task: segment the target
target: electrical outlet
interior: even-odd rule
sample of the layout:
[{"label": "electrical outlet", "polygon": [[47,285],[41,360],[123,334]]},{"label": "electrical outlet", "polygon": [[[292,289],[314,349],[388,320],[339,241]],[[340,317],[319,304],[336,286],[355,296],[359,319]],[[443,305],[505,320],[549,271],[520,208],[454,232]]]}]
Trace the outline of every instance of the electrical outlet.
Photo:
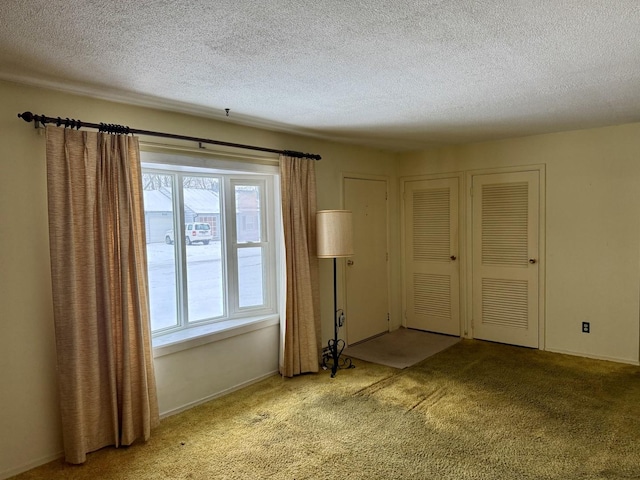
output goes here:
[{"label": "electrical outlet", "polygon": [[585,333],[590,333],[590,323],[588,322],[582,322],[582,332]]}]

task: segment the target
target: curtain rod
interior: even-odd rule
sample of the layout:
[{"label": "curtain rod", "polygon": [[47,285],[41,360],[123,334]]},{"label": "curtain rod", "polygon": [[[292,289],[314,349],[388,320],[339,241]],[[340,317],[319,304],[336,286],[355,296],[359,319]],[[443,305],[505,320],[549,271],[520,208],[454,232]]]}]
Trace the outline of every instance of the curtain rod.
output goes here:
[{"label": "curtain rod", "polygon": [[190,141],[258,151],[280,154],[297,158],[307,158],[315,160],[320,160],[321,156],[317,154],[302,153],[297,151],[281,150],[214,140],[167,133],[136,129],[125,126],[114,124],[98,123],[90,123],[68,118],[63,119],[59,117],[49,117],[42,115],[35,115],[28,111],[17,115],[26,122],[38,122],[44,125],[50,123],[72,129],[89,128],[97,129],[101,132],[116,134],[134,134]]}]

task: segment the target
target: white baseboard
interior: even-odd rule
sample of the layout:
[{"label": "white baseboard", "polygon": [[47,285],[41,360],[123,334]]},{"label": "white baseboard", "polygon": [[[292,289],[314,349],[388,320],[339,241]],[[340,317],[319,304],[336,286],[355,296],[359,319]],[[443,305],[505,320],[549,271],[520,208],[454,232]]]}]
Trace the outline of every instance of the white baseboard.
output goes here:
[{"label": "white baseboard", "polygon": [[636,360],[598,355],[588,354],[580,352],[576,352],[568,350],[546,348],[545,351],[556,353],[569,355],[583,357],[592,359],[608,361],[633,365],[637,366],[640,365],[640,362]]},{"label": "white baseboard", "polygon": [[278,373],[279,371],[275,370],[255,378],[249,380],[232,387],[197,400],[188,403],[182,406],[160,413],[160,418],[163,419],[182,412],[201,404],[205,403],[214,399],[228,394],[248,386],[259,382]]},{"label": "white baseboard", "polygon": [[50,462],[62,458],[65,452],[61,451],[54,454],[44,456],[36,460],[31,461],[18,467],[14,467],[0,472],[0,480],[3,480],[22,473]]}]

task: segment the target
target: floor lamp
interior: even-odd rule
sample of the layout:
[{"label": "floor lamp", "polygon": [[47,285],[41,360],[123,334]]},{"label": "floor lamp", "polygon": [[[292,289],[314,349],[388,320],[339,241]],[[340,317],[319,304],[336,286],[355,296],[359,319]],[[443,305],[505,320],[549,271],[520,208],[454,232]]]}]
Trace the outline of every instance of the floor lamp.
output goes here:
[{"label": "floor lamp", "polygon": [[339,359],[341,354],[345,347],[345,341],[338,338],[339,328],[344,324],[344,312],[337,309],[337,258],[353,256],[352,212],[345,210],[325,210],[316,212],[317,226],[317,257],[322,258],[333,258],[334,330],[334,338],[330,339],[322,357],[322,367],[326,369],[331,368],[331,377],[335,377],[338,368],[353,368],[350,358]]}]

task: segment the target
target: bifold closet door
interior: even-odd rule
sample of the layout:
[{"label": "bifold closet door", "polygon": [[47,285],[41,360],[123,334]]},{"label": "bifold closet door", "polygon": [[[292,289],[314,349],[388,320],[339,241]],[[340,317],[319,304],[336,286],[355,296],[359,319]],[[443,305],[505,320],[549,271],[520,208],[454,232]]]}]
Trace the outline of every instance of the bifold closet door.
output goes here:
[{"label": "bifold closet door", "polygon": [[458,178],[438,179],[406,182],[404,196],[405,210],[405,249],[406,323],[407,327],[439,333],[454,335],[460,335],[459,296],[460,286],[459,282],[458,223]]},{"label": "bifold closet door", "polygon": [[538,276],[539,200],[539,171],[481,175],[473,176],[472,187],[473,256],[472,263],[472,302],[473,338],[538,348],[538,310],[539,280]]}]

